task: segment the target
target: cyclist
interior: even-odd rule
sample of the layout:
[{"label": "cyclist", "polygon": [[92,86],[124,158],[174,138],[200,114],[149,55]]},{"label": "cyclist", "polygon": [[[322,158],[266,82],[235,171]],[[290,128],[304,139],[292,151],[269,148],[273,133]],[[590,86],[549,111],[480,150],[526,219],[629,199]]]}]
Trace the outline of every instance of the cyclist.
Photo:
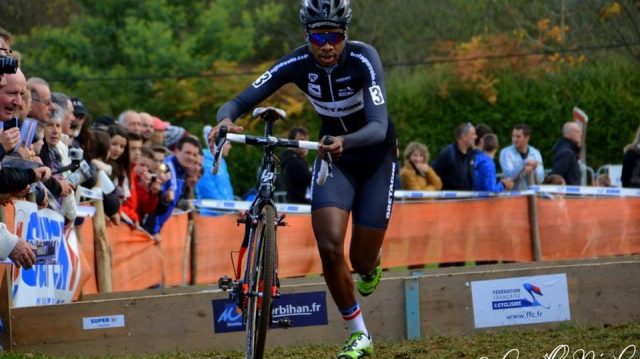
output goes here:
[{"label": "cyclist", "polygon": [[[395,130],[387,112],[385,88],[380,57],[372,46],[357,41],[347,41],[347,29],[352,15],[349,0],[302,0],[300,19],[306,33],[307,43],[282,58],[238,96],[222,106],[217,115],[218,124],[210,134],[208,142],[212,143],[220,125],[226,125],[230,132],[243,132],[242,127],[233,124],[234,120],[257,105],[285,84],[293,82],[305,93],[323,121],[320,132],[321,143],[329,135],[334,143],[320,146],[320,157],[329,152],[334,160],[333,176],[321,187],[312,182],[312,224],[322,263],[325,281],[336,304],[348,325],[351,333],[338,358],[358,358],[372,354],[373,348],[371,337],[364,323],[360,306],[354,292],[354,284],[344,253],[344,241],[350,212],[353,217],[350,263],[359,275],[357,290],[364,296],[371,295],[381,278],[380,251],[391,213],[397,152]],[[314,169],[314,181],[322,161],[316,159]]]}]

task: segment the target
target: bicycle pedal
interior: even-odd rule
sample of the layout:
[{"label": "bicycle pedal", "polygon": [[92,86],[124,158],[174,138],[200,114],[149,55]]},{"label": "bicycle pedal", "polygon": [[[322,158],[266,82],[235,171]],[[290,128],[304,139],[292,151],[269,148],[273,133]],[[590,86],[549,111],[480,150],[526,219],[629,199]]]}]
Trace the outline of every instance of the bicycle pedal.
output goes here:
[{"label": "bicycle pedal", "polygon": [[279,326],[283,328],[289,328],[293,326],[293,322],[291,319],[287,318],[283,318],[281,319],[272,321],[272,323]]},{"label": "bicycle pedal", "polygon": [[222,276],[224,277],[220,277],[217,284],[219,288],[223,290],[223,291],[227,291],[233,289],[234,285],[234,281],[230,278],[227,276]]}]

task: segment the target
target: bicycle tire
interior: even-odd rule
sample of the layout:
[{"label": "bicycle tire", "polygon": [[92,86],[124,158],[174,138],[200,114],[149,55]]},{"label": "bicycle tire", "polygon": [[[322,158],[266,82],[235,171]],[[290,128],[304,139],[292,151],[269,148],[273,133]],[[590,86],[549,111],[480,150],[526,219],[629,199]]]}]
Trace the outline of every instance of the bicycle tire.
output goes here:
[{"label": "bicycle tire", "polygon": [[262,359],[264,354],[267,332],[272,318],[271,314],[272,302],[272,294],[271,290],[274,278],[275,254],[275,243],[276,239],[275,226],[275,208],[270,205],[265,205],[261,212],[261,220],[256,235],[259,236],[255,253],[252,259],[249,288],[250,292],[256,294],[248,297],[248,304],[246,330],[247,342],[246,359]]}]

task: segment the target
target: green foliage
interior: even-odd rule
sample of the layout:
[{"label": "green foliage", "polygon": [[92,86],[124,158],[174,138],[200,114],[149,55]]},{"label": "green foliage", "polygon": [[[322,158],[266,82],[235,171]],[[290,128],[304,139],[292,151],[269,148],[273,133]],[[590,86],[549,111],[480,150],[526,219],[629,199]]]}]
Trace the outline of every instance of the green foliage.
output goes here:
[{"label": "green foliage", "polygon": [[[563,66],[564,57],[556,57],[551,71],[532,76],[508,68],[495,70],[492,59],[474,69],[465,62],[428,65],[445,43],[458,52],[445,53],[445,57],[485,56],[494,53],[494,47],[483,47],[474,40],[494,40],[500,35],[518,40],[502,45],[500,54],[530,52],[537,47],[517,47],[528,42],[541,42],[541,50],[553,52],[610,43],[633,44],[637,38],[635,23],[639,9],[632,0],[613,2],[599,0],[518,2],[503,0],[457,0],[441,1],[381,0],[353,2],[354,19],[349,29],[350,38],[372,43],[378,49],[385,64],[419,63],[421,67],[391,66],[385,68],[390,112],[396,124],[402,147],[415,138],[428,144],[433,156],[452,140],[456,124],[467,121],[487,123],[498,133],[502,146],[509,145],[511,128],[517,122],[527,122],[534,128],[532,144],[542,151],[548,168],[551,147],[560,134],[562,123],[571,119],[571,108],[579,105],[590,117],[588,136],[588,164],[595,168],[605,163],[619,163],[622,146],[629,142],[638,124],[639,102],[636,95],[640,80],[636,65],[616,60],[611,52],[584,52],[588,63],[577,67]],[[18,35],[13,47],[23,53],[25,75],[41,77],[51,82],[53,89],[81,97],[95,116],[105,114],[115,115],[127,108],[146,111],[184,127],[200,137],[202,125],[212,122],[219,107],[249,84],[275,60],[302,43],[303,35],[298,18],[299,0],[120,0],[104,1],[82,0],[25,0],[19,3],[0,2],[0,24]],[[291,116],[288,122],[277,126],[275,131],[282,136],[295,124],[310,128],[313,137],[319,126],[318,117],[298,91],[288,88],[264,102],[286,108]],[[260,151],[236,145],[230,156],[229,166],[237,194],[241,194],[254,185]],[[486,82],[471,86],[460,80],[465,71],[472,76],[479,75]],[[249,123],[245,117],[241,121],[252,134],[261,132],[261,123]],[[562,43],[544,42],[552,34],[561,35]],[[540,20],[547,21],[548,32],[541,31]],[[543,55],[528,59],[546,61]],[[629,46],[629,52],[637,51],[637,46]]]},{"label": "green foliage", "polygon": [[605,163],[622,163],[622,148],[631,141],[640,122],[640,101],[632,95],[640,85],[640,74],[632,69],[634,65],[619,61],[607,63],[592,63],[579,67],[567,67],[561,72],[545,74],[538,78],[533,78],[506,72],[499,76],[497,85],[498,101],[492,105],[480,94],[463,89],[459,85],[450,87],[446,98],[439,94],[438,88],[446,73],[436,66],[432,70],[419,69],[408,71],[391,71],[387,74],[390,110],[398,128],[401,147],[414,139],[427,143],[433,157],[447,144],[453,142],[455,125],[463,122],[482,123],[488,124],[498,135],[502,147],[511,144],[511,130],[515,124],[523,122],[529,124],[533,130],[531,144],[542,152],[547,169],[551,164],[551,148],[559,137],[563,123],[572,120],[572,110],[575,105],[585,111],[590,119],[587,132],[587,164],[596,169]]}]

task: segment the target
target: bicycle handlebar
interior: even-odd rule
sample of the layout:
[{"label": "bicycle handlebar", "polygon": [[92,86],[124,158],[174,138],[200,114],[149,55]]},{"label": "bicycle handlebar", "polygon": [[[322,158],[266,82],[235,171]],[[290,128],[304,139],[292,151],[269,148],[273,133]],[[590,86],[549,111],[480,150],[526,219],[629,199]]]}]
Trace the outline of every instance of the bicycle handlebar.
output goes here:
[{"label": "bicycle handlebar", "polygon": [[[295,148],[302,148],[310,150],[319,150],[320,142],[298,140],[279,138],[274,136],[264,137],[232,133],[228,133],[226,126],[221,126],[214,143],[215,151],[213,160],[212,173],[215,174],[217,165],[225,142],[228,140],[232,142],[260,146],[282,147]],[[316,182],[320,185],[324,184],[328,176],[332,176],[332,162],[331,155],[327,153],[326,159],[322,159],[321,169],[318,173],[318,177]],[[329,144],[325,139],[325,144]]]}]

